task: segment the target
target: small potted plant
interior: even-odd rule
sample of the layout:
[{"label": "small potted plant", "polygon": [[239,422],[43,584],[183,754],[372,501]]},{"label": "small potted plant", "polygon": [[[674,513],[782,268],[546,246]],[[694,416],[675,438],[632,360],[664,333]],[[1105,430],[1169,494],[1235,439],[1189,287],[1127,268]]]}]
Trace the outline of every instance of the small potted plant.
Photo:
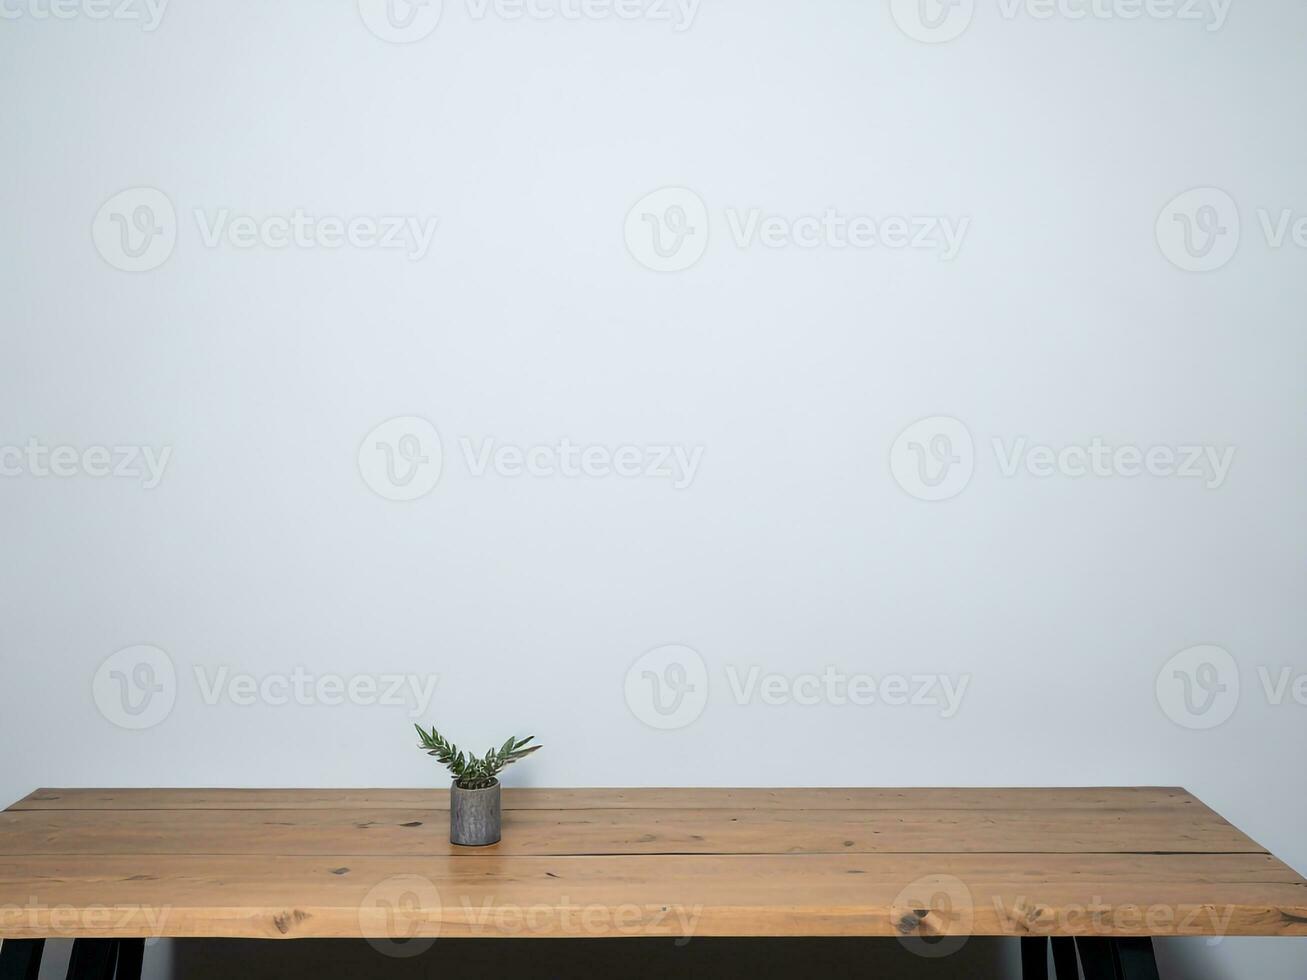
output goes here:
[{"label": "small potted plant", "polygon": [[502,769],[539,749],[541,745],[529,745],[534,735],[521,740],[511,736],[499,749],[491,748],[483,756],[467,755],[446,739],[433,727],[428,732],[419,725],[414,725],[421,739],[420,747],[449,769],[454,777],[450,797],[450,840],[454,845],[483,846],[497,843],[501,837],[501,787],[498,776]]}]

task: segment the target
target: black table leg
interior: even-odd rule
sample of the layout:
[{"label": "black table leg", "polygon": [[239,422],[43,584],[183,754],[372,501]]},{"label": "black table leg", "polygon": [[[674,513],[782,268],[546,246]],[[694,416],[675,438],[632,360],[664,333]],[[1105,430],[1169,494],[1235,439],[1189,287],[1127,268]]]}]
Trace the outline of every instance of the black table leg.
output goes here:
[{"label": "black table leg", "polygon": [[144,939],[129,939],[118,941],[118,947],[117,966],[115,980],[140,980],[142,971],[144,944]]},{"label": "black table leg", "polygon": [[1020,939],[1021,947],[1022,971],[1022,980],[1048,980],[1048,939],[1043,937],[1036,938],[1024,937]]},{"label": "black table leg", "polygon": [[1152,939],[1146,938],[1123,938],[1115,941],[1119,975],[1125,980],[1160,980],[1154,953]]},{"label": "black table leg", "polygon": [[4,940],[0,945],[0,980],[37,980],[45,939],[35,940]]},{"label": "black table leg", "polygon": [[1079,980],[1079,968],[1075,944],[1075,940],[1069,937],[1053,937],[1052,942],[1052,948],[1056,980]]},{"label": "black table leg", "polygon": [[1077,937],[1076,944],[1085,980],[1122,980],[1114,942],[1111,938],[1089,937]]},{"label": "black table leg", "polygon": [[72,953],[68,969],[67,980],[113,980],[119,943],[115,940],[95,940],[79,939],[74,941]]}]

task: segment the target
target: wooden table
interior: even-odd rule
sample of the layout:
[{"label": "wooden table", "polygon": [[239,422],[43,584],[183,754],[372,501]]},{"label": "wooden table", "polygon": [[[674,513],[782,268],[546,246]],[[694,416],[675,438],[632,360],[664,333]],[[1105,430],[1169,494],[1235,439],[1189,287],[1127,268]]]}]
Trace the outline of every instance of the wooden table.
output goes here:
[{"label": "wooden table", "polygon": [[798,936],[893,937],[933,955],[965,936],[1021,936],[1027,977],[1045,977],[1049,937],[1055,958],[1072,977],[1077,950],[1088,977],[1156,977],[1150,937],[1184,935],[1307,936],[1307,881],[1183,789],[1110,789],[751,789],[505,790],[503,842],[489,848],[461,848],[448,844],[447,792],[438,790],[38,790],[0,814],[0,980],[29,979],[46,937],[75,938],[71,976],[107,978],[138,976],[144,937],[361,938],[396,954],[432,937]]}]

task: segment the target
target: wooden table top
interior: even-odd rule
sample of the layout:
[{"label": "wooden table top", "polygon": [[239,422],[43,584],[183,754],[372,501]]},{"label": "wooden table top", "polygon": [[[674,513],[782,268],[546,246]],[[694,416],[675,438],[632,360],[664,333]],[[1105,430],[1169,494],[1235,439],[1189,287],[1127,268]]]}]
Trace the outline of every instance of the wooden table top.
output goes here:
[{"label": "wooden table top", "polygon": [[1307,881],[1186,791],[1164,788],[1091,789],[506,789],[502,843],[486,849],[449,845],[446,790],[96,789],[39,790],[0,813],[0,937],[349,937],[397,940],[407,937],[894,936],[928,940],[947,935],[1307,935]]}]

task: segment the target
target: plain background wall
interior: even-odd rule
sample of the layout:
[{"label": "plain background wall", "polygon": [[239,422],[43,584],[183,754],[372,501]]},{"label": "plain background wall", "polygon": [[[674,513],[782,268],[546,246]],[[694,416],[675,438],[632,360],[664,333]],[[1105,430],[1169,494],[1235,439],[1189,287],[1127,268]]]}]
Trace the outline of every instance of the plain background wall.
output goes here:
[{"label": "plain background wall", "polygon": [[[1185,785],[1300,870],[1307,869],[1301,751],[1307,706],[1266,697],[1257,670],[1305,672],[1307,248],[1268,243],[1257,213],[1306,215],[1307,8],[1295,0],[1236,0],[1218,31],[1211,20],[1004,15],[1008,0],[978,0],[969,28],[947,44],[910,39],[882,1],[703,0],[688,30],[648,19],[510,19],[450,0],[431,35],[408,45],[379,40],[352,2],[172,2],[153,32],[137,21],[43,18],[14,0],[1,27],[0,445],[172,447],[164,478],[0,477],[1,796],[8,802],[41,785],[409,786],[444,782],[411,739],[412,705],[206,703],[196,674],[439,675],[425,719],[478,746],[529,731],[548,747],[511,775],[517,785]],[[436,216],[440,225],[422,259],[387,249],[205,246],[195,213]],[[969,217],[956,258],[914,248],[736,247],[729,214],[818,215]],[[472,475],[458,440],[703,449],[690,487],[659,478]],[[1235,447],[1234,465],[1219,486],[1166,476],[1004,476],[991,442],[1025,438],[1031,446]],[[950,718],[931,705],[738,703],[729,680],[760,672],[967,676],[966,696]],[[441,482],[420,500],[395,503],[369,489],[357,457],[374,427],[398,415],[429,419],[445,449]],[[708,251],[685,272],[651,272],[623,240],[626,214],[648,192],[689,187],[708,205]],[[137,186],[160,189],[176,209],[177,247],[158,269],[124,273],[99,255],[91,230],[102,204]],[[1243,237],[1231,261],[1208,273],[1178,269],[1154,229],[1167,203],[1191,187],[1221,188],[1237,203]],[[890,450],[914,421],[958,418],[975,440],[974,476],[952,500],[923,502],[896,481]],[[1165,711],[1155,688],[1170,657],[1199,643],[1227,649],[1243,687],[1237,708],[1219,727],[1193,731]],[[114,651],[143,643],[163,649],[175,667],[175,707],[150,728],[129,731],[96,707],[95,673]],[[651,728],[624,696],[628,669],[650,649],[689,645],[707,670],[703,713],[684,728]],[[1305,942],[1173,944],[1163,954],[1186,977],[1304,977]]]}]

